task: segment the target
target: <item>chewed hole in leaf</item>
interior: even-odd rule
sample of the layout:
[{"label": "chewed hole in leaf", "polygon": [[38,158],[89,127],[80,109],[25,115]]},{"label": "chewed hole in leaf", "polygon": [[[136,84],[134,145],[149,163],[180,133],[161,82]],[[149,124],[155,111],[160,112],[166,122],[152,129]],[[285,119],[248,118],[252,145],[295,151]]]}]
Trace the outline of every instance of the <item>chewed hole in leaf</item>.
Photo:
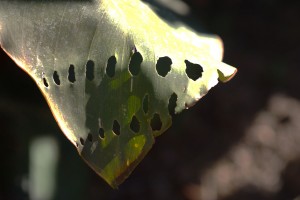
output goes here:
[{"label": "chewed hole in leaf", "polygon": [[148,112],[149,101],[149,97],[148,94],[144,96],[143,101],[143,107],[142,107],[145,114],[149,113]]},{"label": "chewed hole in leaf", "polygon": [[89,60],[86,65],[86,78],[91,81],[94,79],[94,71],[95,65],[93,61],[91,60]]},{"label": "chewed hole in leaf", "polygon": [[163,57],[159,58],[157,62],[156,67],[157,72],[160,76],[165,77],[171,69],[172,61],[169,57]]},{"label": "chewed hole in leaf", "polygon": [[130,128],[133,132],[138,133],[140,130],[140,123],[136,117],[137,116],[133,116],[130,124]]},{"label": "chewed hole in leaf", "polygon": [[200,78],[202,77],[203,68],[198,64],[196,64],[192,63],[187,60],[185,60],[186,68],[186,73],[189,78],[195,81]]},{"label": "chewed hole in leaf", "polygon": [[115,76],[115,72],[116,66],[117,61],[115,56],[111,56],[108,60],[106,69],[106,73],[110,78],[111,76],[111,78]]},{"label": "chewed hole in leaf", "polygon": [[84,139],[80,137],[80,141],[81,145],[84,145]]},{"label": "chewed hole in leaf", "polygon": [[76,81],[75,74],[75,69],[74,65],[70,65],[68,73],[68,80],[72,83],[74,83]]},{"label": "chewed hole in leaf", "polygon": [[120,135],[120,125],[118,121],[116,120],[114,120],[113,125],[113,130],[112,128],[113,132],[117,135]]},{"label": "chewed hole in leaf", "polygon": [[54,83],[57,85],[60,85],[60,79],[57,71],[54,71],[53,76]]},{"label": "chewed hole in leaf", "polygon": [[103,138],[105,137],[104,133],[104,129],[103,128],[99,128],[99,134],[100,138],[104,139]]},{"label": "chewed hole in leaf", "polygon": [[130,61],[129,68],[130,73],[134,76],[138,75],[139,71],[140,73],[141,64],[143,61],[142,55],[139,52],[135,52],[132,56]]},{"label": "chewed hole in leaf", "polygon": [[43,83],[45,87],[49,87],[49,85],[46,78],[43,78]]},{"label": "chewed hole in leaf", "polygon": [[153,131],[157,131],[161,130],[162,126],[162,122],[159,114],[155,113],[152,119],[151,118],[151,122],[150,125]]},{"label": "chewed hole in leaf", "polygon": [[88,140],[88,141],[92,142],[93,141],[93,137],[91,133],[89,133],[87,138]]},{"label": "chewed hole in leaf", "polygon": [[169,101],[168,107],[169,113],[170,115],[174,115],[175,113],[175,109],[177,104],[177,100],[178,96],[175,94],[177,93],[173,93],[170,98]]}]

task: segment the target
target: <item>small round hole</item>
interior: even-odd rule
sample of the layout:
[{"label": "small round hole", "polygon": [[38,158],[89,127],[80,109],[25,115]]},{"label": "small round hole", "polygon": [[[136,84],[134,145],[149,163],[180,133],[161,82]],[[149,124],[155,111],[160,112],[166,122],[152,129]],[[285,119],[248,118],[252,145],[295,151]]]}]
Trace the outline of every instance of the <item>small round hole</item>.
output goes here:
[{"label": "small round hole", "polygon": [[161,118],[160,118],[159,114],[155,113],[152,119],[151,118],[151,122],[150,124],[153,131],[157,131],[161,130],[162,126]]},{"label": "small round hole", "polygon": [[156,66],[157,73],[161,76],[164,77],[168,74],[171,69],[172,61],[169,57],[162,57],[158,59]]},{"label": "small round hole", "polygon": [[49,87],[49,85],[46,78],[43,78],[43,82],[45,87]]},{"label": "small round hole", "polygon": [[120,135],[120,125],[117,120],[114,120],[113,127],[113,131],[116,135]]},{"label": "small round hole", "polygon": [[168,107],[169,113],[170,115],[174,115],[175,114],[175,110],[177,103],[178,96],[174,93],[173,93],[170,98],[169,101]]},{"label": "small round hole", "polygon": [[130,124],[130,128],[133,132],[138,133],[140,130],[140,123],[136,117],[137,116],[133,116]]},{"label": "small round hole", "polygon": [[74,65],[70,65],[68,73],[69,73],[68,76],[68,80],[72,83],[74,83],[76,80],[75,73],[75,69]]},{"label": "small round hole", "polygon": [[94,67],[95,65],[93,61],[91,60],[89,60],[86,65],[86,78],[91,81],[94,79]]},{"label": "small round hole", "polygon": [[60,85],[60,81],[59,76],[57,71],[54,71],[53,75],[53,79],[56,85]]},{"label": "small round hole", "polygon": [[93,137],[91,133],[89,133],[87,138],[88,140],[88,141],[92,142],[93,141]]},{"label": "small round hole", "polygon": [[187,60],[185,60],[186,68],[186,73],[189,78],[195,81],[200,78],[202,77],[203,68],[198,64],[196,64],[192,63]]},{"label": "small round hole", "polygon": [[105,137],[104,133],[104,129],[103,128],[99,128],[99,134],[100,138],[104,139],[103,138]]},{"label": "small round hole", "polygon": [[113,77],[115,76],[115,72],[116,66],[117,61],[115,56],[111,56],[108,60],[107,66],[106,69],[106,73],[109,77]]},{"label": "small round hole", "polygon": [[84,141],[85,142],[83,138],[80,137],[80,141],[81,145],[84,145]]},{"label": "small round hole", "polygon": [[142,55],[138,52],[135,52],[132,56],[130,61],[129,68],[130,73],[134,76],[138,75],[139,71],[140,73],[141,64],[143,60],[143,59]]}]

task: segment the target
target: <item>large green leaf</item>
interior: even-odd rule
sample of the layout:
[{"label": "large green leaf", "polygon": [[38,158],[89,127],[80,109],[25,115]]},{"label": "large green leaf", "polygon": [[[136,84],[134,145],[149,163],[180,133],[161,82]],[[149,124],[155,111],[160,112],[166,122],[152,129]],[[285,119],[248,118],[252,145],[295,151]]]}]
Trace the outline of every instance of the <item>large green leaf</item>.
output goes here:
[{"label": "large green leaf", "polygon": [[149,7],[138,0],[105,0],[75,1],[33,0],[29,1],[13,0],[2,0],[0,4],[0,44],[13,60],[33,78],[45,97],[59,125],[68,139],[75,145],[79,153],[90,166],[113,187],[117,187],[132,171],[154,144],[154,138],[164,132],[171,124],[171,113],[177,113],[191,106],[206,94],[208,90],[217,84],[218,80],[227,81],[232,77],[236,69],[221,62],[223,50],[221,40],[215,36],[198,35],[183,27],[173,28],[158,18]]}]

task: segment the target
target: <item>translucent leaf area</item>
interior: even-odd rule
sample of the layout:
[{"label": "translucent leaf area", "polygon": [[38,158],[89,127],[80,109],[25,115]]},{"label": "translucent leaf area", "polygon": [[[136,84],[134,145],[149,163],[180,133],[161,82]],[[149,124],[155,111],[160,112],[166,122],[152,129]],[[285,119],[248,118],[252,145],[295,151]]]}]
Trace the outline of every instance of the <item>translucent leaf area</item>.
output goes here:
[{"label": "translucent leaf area", "polygon": [[233,76],[237,70],[221,62],[223,50],[221,40],[215,36],[198,35],[183,27],[172,28],[157,17],[148,6],[137,0],[120,0],[116,1],[108,0],[71,1],[39,0],[2,0],[0,6],[0,45],[19,66],[33,78],[45,97],[59,125],[68,139],[73,143],[82,157],[93,170],[109,183],[112,187],[116,187],[123,182],[152,147],[155,137],[161,134],[170,126],[172,121],[171,114],[177,113],[193,105],[202,97],[220,80],[225,82]]}]

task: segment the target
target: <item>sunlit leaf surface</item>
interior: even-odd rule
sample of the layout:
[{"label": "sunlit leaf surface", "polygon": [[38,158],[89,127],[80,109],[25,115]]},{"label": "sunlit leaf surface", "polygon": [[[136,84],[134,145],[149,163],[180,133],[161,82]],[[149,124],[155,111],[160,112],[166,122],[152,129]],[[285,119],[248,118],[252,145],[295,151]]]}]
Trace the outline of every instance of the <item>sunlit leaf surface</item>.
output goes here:
[{"label": "sunlit leaf surface", "polygon": [[79,153],[88,164],[114,188],[121,184],[151,148],[154,142],[154,138],[164,132],[171,124],[171,114],[179,112],[191,106],[207,93],[209,89],[217,84],[218,79],[225,82],[233,76],[236,69],[221,62],[223,50],[221,40],[216,37],[196,34],[183,27],[173,28],[168,25],[157,17],[148,6],[137,0],[85,0],[78,1],[32,0],[2,0],[0,4],[0,42],[2,47],[20,67],[28,73],[35,81],[45,97],[59,125],[68,139],[75,145]]}]

